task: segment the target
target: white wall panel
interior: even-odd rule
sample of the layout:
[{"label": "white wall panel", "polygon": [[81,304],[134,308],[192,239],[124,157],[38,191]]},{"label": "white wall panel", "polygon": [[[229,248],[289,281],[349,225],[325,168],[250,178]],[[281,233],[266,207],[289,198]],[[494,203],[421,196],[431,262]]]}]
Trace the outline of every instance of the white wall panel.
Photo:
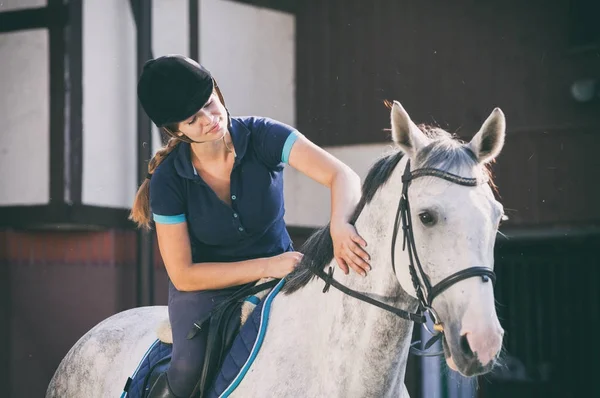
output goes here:
[{"label": "white wall panel", "polygon": [[43,7],[47,5],[47,0],[0,0],[0,12],[20,10],[30,8],[34,8]]},{"label": "white wall panel", "polygon": [[[325,225],[329,221],[331,208],[330,204],[331,200],[330,190],[298,172],[290,166],[287,166],[284,173],[284,191],[286,207],[285,219],[287,224],[295,226],[318,227]],[[393,148],[391,144],[368,144],[362,145],[335,147],[329,147],[323,148],[348,165],[364,180],[371,166],[382,156],[390,152]]]},{"label": "white wall panel", "polygon": [[200,61],[215,77],[221,88],[231,115],[254,115],[267,116],[292,125],[295,125],[295,17],[291,14],[225,0],[201,0],[200,11]]},{"label": "white wall panel", "polygon": [[[190,40],[189,33],[189,13],[187,0],[153,0],[152,17],[152,31],[153,53],[154,57],[170,54],[181,54],[189,57]],[[152,123],[152,138],[153,154],[161,147],[161,142],[160,135],[156,126]]]},{"label": "white wall panel", "polygon": [[83,167],[82,198],[83,204],[111,207],[127,207],[131,205],[135,193],[136,177],[136,62],[135,27],[129,1],[117,0],[88,0],[83,3]]},{"label": "white wall panel", "polygon": [[2,123],[0,134],[0,206],[45,204],[49,202],[50,144],[49,117],[49,45],[48,34],[45,29],[0,34],[0,119]]}]

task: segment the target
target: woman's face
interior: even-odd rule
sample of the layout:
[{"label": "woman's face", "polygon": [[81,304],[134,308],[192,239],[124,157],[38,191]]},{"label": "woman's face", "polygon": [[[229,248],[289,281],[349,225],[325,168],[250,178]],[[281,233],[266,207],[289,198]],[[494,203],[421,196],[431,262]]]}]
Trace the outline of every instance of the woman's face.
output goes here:
[{"label": "woman's face", "polygon": [[214,90],[205,105],[194,115],[178,124],[178,130],[177,134],[183,134],[195,142],[207,142],[220,139],[227,131],[228,118],[226,109],[220,101],[218,96]]}]

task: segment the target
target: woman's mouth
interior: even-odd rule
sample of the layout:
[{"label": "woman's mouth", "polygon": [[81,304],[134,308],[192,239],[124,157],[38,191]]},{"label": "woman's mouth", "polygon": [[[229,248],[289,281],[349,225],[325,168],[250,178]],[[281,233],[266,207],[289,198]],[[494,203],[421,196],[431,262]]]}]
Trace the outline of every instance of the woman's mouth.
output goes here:
[{"label": "woman's mouth", "polygon": [[219,124],[218,120],[216,123],[214,123],[206,133],[207,134],[213,133],[216,132],[219,125]]}]

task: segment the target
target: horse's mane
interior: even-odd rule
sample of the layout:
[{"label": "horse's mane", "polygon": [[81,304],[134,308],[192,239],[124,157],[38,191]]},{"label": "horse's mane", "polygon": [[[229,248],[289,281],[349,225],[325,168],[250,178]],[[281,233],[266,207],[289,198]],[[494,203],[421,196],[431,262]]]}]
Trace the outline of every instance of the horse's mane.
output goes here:
[{"label": "horse's mane", "polygon": [[[472,152],[461,141],[444,130],[426,125],[419,125],[420,129],[433,141],[419,152],[417,159],[418,166],[436,168],[450,172],[455,171],[465,166],[472,168],[478,164]],[[330,233],[330,228],[329,224],[317,230],[307,239],[299,250],[304,256],[293,272],[286,276],[286,283],[281,290],[287,294],[291,294],[308,284],[315,276],[308,268],[322,269],[334,259],[332,239]],[[362,186],[362,195],[349,221],[354,224],[364,208],[373,198],[378,190],[386,183],[403,156],[402,152],[398,150],[381,158],[370,168]],[[484,166],[484,172],[489,181],[490,186],[494,187],[490,170]]]}]

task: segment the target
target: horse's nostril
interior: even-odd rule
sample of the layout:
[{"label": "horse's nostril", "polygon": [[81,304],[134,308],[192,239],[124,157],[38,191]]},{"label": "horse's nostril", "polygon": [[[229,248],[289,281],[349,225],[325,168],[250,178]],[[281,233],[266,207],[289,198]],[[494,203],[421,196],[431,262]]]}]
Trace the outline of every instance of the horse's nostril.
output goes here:
[{"label": "horse's nostril", "polygon": [[467,334],[465,334],[460,337],[460,346],[461,350],[464,355],[469,357],[474,356],[467,338]]}]

